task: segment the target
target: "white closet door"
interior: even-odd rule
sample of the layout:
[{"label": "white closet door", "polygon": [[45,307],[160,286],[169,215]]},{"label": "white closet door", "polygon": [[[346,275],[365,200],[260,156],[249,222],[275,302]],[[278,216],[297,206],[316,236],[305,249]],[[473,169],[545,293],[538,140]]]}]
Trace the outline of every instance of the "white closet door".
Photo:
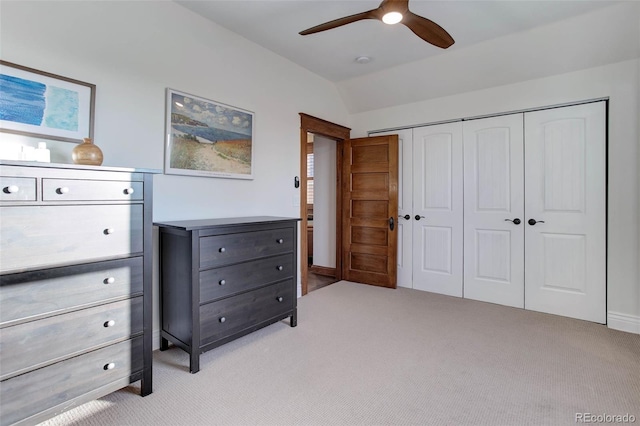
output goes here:
[{"label": "white closet door", "polygon": [[[401,287],[413,288],[412,258],[413,198],[413,169],[412,165],[413,157],[412,129],[403,129],[399,130],[372,134],[369,136],[379,136],[397,134],[399,139],[399,160],[398,183],[398,211],[397,228],[398,234],[397,277],[397,285]],[[409,219],[404,218],[408,215]]]},{"label": "white closet door", "polygon": [[414,179],[413,216],[413,276],[414,288],[444,294],[462,297],[463,269],[463,191],[462,122],[422,127],[413,129],[413,173]]},{"label": "white closet door", "polygon": [[523,114],[516,114],[463,122],[464,140],[464,297],[466,298],[524,308],[524,223]]},{"label": "white closet door", "polygon": [[525,279],[526,283],[525,304],[526,309],[567,316],[602,323],[606,322],[606,260],[605,211],[606,119],[604,102],[525,113],[525,212]]}]

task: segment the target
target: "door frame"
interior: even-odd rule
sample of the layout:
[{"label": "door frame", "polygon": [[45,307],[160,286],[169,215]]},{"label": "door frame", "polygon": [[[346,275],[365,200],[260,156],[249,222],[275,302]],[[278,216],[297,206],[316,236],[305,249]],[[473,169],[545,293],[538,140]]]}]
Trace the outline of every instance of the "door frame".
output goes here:
[{"label": "door frame", "polygon": [[349,140],[351,129],[313,116],[300,112],[300,202],[300,245],[301,285],[302,295],[306,295],[308,291],[308,269],[307,230],[308,226],[307,211],[307,133],[317,134],[336,141],[336,174],[337,178],[336,189],[336,280],[342,280],[342,185],[343,145],[345,140]]}]

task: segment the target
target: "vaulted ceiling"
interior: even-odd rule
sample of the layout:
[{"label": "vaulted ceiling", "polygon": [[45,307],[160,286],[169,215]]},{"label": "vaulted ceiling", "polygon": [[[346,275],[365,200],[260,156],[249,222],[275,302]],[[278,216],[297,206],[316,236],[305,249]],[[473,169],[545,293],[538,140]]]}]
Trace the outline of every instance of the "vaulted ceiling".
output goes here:
[{"label": "vaulted ceiling", "polygon": [[[334,19],[377,8],[380,0],[296,0],[263,0],[259,1],[229,0],[197,1],[177,1],[182,5],[210,20],[332,81],[337,82],[464,48],[477,43],[537,27],[612,5],[612,1],[568,0],[500,1],[460,1],[410,0],[410,10],[437,23],[447,30],[455,40],[455,44],[446,51],[423,41],[402,25],[386,25],[376,20],[365,20],[320,33],[304,36],[297,34],[302,30]],[[372,59],[368,64],[359,64],[354,60],[363,55]]]},{"label": "vaulted ceiling", "polygon": [[[380,4],[379,0],[178,0],[179,4],[245,38],[335,83],[350,112],[354,113],[547,76],[638,57],[640,50],[640,3],[634,1],[550,0],[409,0],[410,10],[437,23],[449,32],[456,42],[445,50],[425,42],[403,25],[388,25],[373,19],[356,22],[323,32],[304,36],[299,35],[300,31],[331,20],[373,9]],[[360,64],[355,59],[362,56],[370,57],[370,63]]]}]

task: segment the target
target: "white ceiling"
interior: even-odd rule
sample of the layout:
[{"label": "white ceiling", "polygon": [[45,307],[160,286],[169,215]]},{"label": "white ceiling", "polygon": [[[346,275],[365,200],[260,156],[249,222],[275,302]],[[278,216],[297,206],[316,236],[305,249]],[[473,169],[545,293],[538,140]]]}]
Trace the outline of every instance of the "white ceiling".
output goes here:
[{"label": "white ceiling", "polygon": [[[510,0],[506,1],[430,0],[409,0],[410,10],[439,24],[451,34],[457,43],[445,51],[423,41],[402,25],[388,26],[377,20],[365,20],[320,33],[304,36],[298,34],[301,30],[338,18],[376,8],[381,1],[375,0],[197,0],[176,2],[196,13],[264,47],[333,82],[339,82],[438,55],[442,55],[484,41],[532,29],[618,3],[613,1],[571,0]],[[369,56],[373,60],[365,65],[354,62],[358,56]]]}]

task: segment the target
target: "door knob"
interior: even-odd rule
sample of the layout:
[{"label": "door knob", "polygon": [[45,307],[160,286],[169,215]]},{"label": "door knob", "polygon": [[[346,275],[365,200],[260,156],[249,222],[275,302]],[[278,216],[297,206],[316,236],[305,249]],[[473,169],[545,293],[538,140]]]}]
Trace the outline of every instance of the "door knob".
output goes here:
[{"label": "door knob", "polygon": [[398,219],[401,219],[410,220],[410,218],[411,218],[409,214],[405,214],[404,216],[399,216]]},{"label": "door knob", "polygon": [[421,218],[425,218],[425,216],[416,215],[415,218],[415,220],[419,221]]},{"label": "door knob", "polygon": [[537,221],[533,218],[528,220],[528,224],[532,226],[536,224],[537,223],[544,223],[546,222],[541,220]]},{"label": "door knob", "polygon": [[391,217],[389,219],[389,227],[392,232],[394,229],[395,224],[394,219],[395,218]]},{"label": "door knob", "polygon": [[516,225],[519,225],[521,222],[522,221],[518,218],[516,218],[512,220],[510,219],[505,219],[505,221],[510,221]]}]

